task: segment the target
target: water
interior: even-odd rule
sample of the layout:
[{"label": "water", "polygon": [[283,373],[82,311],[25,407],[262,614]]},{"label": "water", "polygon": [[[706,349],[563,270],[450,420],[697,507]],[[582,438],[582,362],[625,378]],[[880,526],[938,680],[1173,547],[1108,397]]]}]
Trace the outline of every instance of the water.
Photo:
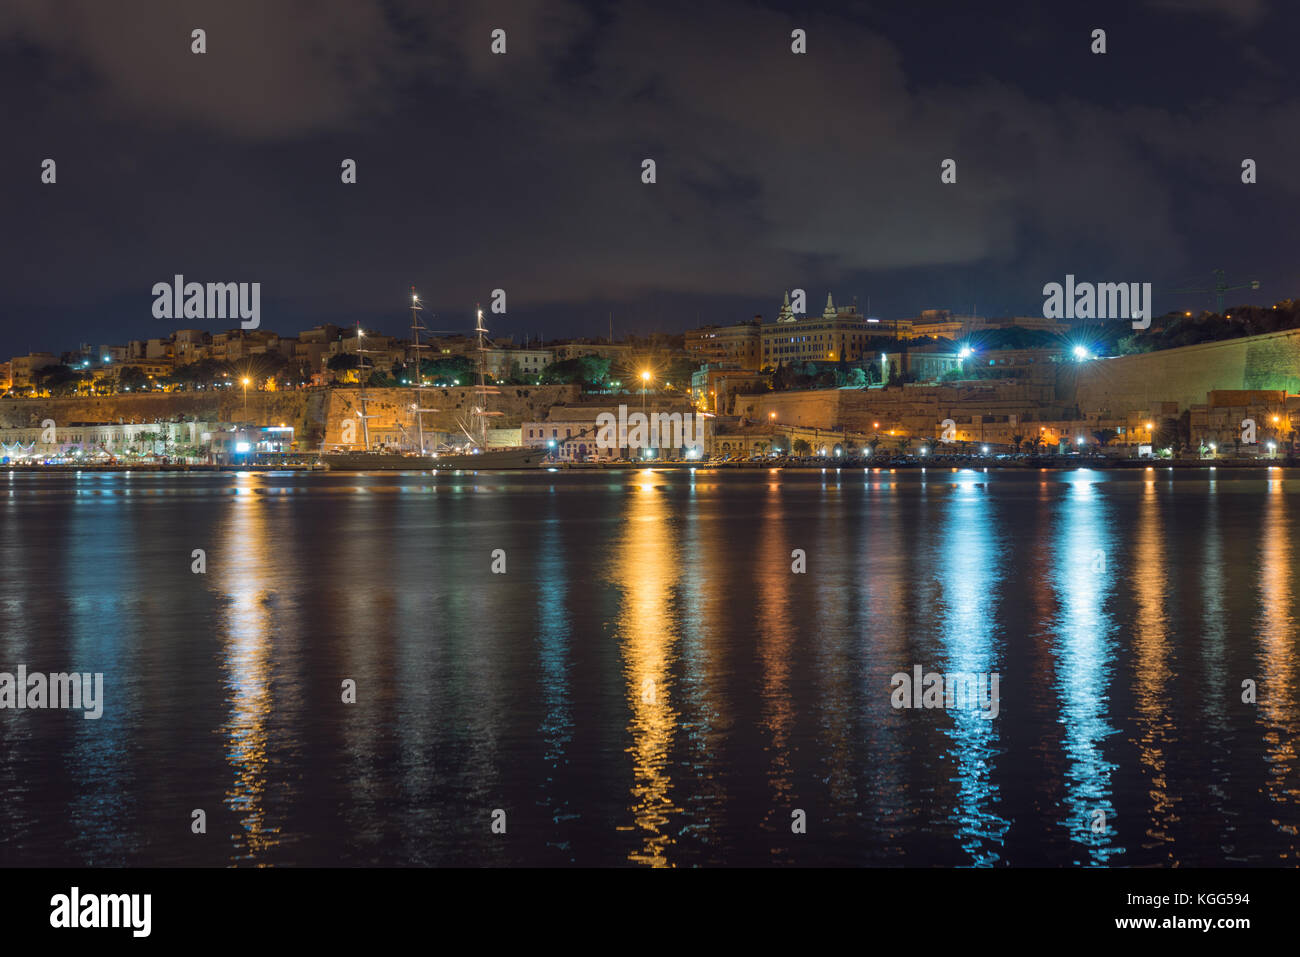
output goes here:
[{"label": "water", "polygon": [[[0,711],[0,863],[8,865],[764,865],[1296,865],[1300,841],[1296,592],[1300,475],[1283,471],[1179,473],[1156,471],[543,472],[466,475],[0,473],[0,670],[104,672],[106,705],[98,722],[73,711]],[[891,707],[891,676],[914,668],[1000,674],[999,713]],[[206,812],[207,833],[191,833],[193,810]],[[192,572],[194,549],[206,550],[206,574]],[[807,573],[792,573],[793,550],[805,551]],[[344,680],[356,681],[356,704],[342,703]],[[1256,682],[1257,702],[1242,703],[1244,680]],[[494,810],[504,810],[506,834],[492,833]],[[493,574],[494,549],[504,550],[506,573]],[[792,833],[794,811],[806,814],[806,833]]]}]

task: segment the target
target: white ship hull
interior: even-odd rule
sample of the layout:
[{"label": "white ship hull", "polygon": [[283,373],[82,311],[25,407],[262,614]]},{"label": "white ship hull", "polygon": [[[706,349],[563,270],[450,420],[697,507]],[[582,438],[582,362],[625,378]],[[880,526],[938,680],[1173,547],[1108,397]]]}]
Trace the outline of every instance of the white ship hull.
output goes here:
[{"label": "white ship hull", "polygon": [[547,458],[545,450],[532,448],[490,448],[478,453],[458,453],[427,455],[374,452],[357,452],[327,453],[322,456],[322,463],[331,470],[341,471],[410,470],[414,471],[433,470],[507,470],[534,469],[543,467]]}]

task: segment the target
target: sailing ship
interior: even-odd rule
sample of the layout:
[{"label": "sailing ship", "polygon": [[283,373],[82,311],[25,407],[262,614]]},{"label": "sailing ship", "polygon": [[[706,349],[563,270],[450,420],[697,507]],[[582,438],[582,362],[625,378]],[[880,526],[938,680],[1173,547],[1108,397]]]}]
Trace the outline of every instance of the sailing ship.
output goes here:
[{"label": "sailing ship", "polygon": [[518,446],[492,446],[489,441],[488,420],[504,413],[488,410],[488,398],[499,393],[499,389],[486,383],[487,329],[483,326],[483,309],[477,308],[477,384],[474,388],[474,399],[468,419],[458,418],[457,423],[465,439],[429,450],[424,423],[424,413],[440,411],[424,405],[424,384],[420,332],[427,330],[418,318],[423,306],[412,288],[412,349],[415,361],[414,403],[412,407],[412,430],[407,433],[407,448],[391,451],[371,448],[368,411],[365,383],[367,377],[364,356],[370,353],[360,347],[364,332],[358,323],[357,353],[360,383],[358,400],[363,446],[359,451],[322,452],[321,461],[330,470],[503,470],[540,468],[548,457],[545,449]]}]

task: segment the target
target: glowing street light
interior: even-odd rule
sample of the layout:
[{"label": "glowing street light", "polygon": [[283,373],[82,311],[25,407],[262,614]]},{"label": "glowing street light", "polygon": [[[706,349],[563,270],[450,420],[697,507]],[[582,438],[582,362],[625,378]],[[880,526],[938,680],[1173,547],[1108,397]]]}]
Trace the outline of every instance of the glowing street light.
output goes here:
[{"label": "glowing street light", "polygon": [[647,370],[641,372],[640,376],[643,383],[642,396],[643,394],[643,413],[646,406],[646,389],[651,379],[651,373]]},{"label": "glowing street light", "polygon": [[246,419],[247,417],[247,407],[248,387],[250,384],[250,380],[248,377],[244,377],[242,381],[244,392],[244,413]]}]

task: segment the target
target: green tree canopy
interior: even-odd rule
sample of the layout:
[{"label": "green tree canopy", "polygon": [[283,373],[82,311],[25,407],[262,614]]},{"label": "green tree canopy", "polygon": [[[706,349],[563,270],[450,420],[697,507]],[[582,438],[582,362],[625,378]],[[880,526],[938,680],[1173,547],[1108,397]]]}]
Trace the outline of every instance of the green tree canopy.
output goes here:
[{"label": "green tree canopy", "polygon": [[553,363],[542,370],[540,378],[543,384],[577,384],[587,388],[601,388],[609,381],[610,371],[610,359],[592,355],[585,355]]},{"label": "green tree canopy", "polygon": [[79,372],[66,365],[60,364],[46,367],[36,371],[34,377],[38,386],[54,395],[64,395],[74,393],[83,377]]},{"label": "green tree canopy", "polygon": [[136,391],[149,388],[151,384],[148,376],[137,367],[130,366],[122,369],[118,375],[118,389]]}]

